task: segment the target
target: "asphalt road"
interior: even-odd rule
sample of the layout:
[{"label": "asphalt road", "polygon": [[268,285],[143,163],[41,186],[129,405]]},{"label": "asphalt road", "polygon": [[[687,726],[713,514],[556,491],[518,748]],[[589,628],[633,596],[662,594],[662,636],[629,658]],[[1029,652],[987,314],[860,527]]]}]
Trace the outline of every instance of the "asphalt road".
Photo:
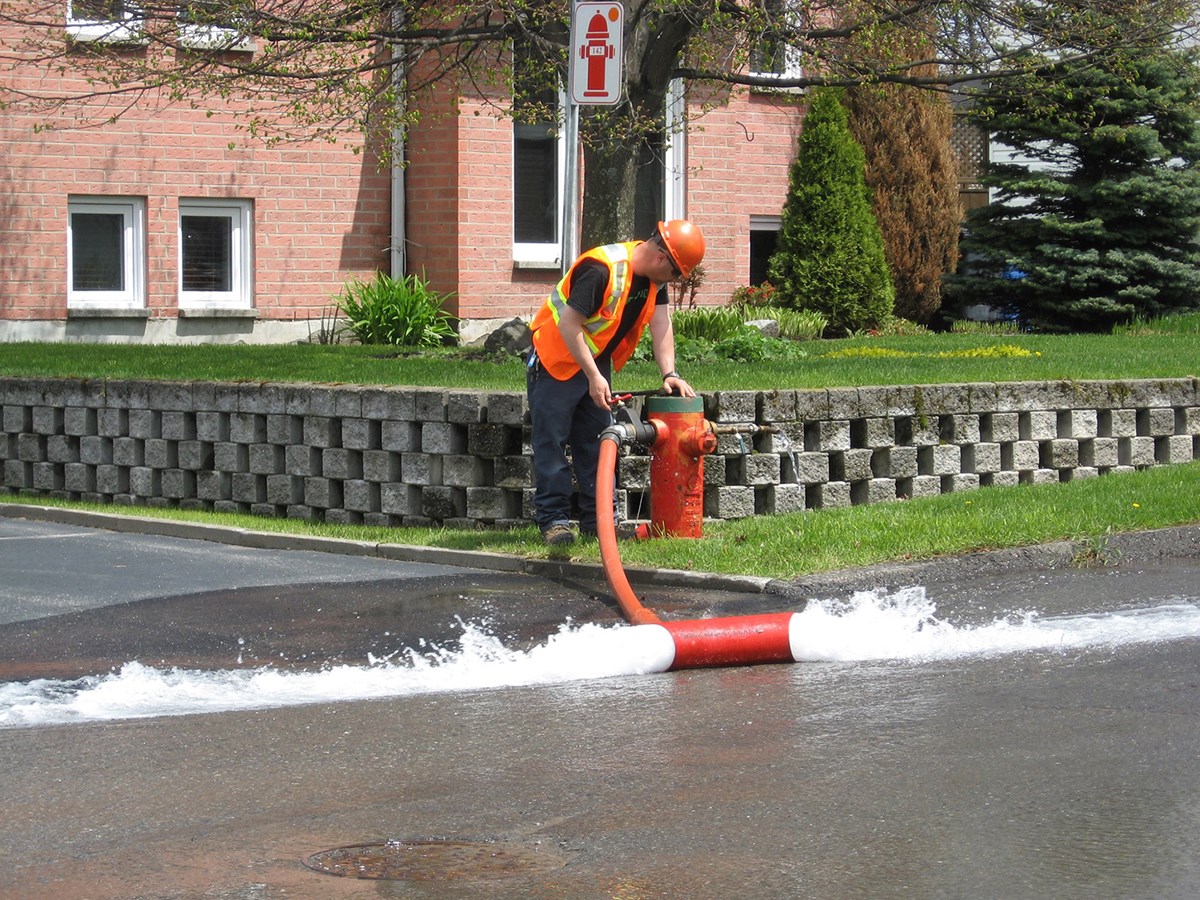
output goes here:
[{"label": "asphalt road", "polygon": [[[704,670],[104,722],[0,728],[0,896],[13,898],[728,897],[1191,897],[1200,895],[1200,692],[1200,640],[1191,632],[1175,637],[932,657]],[[602,583],[298,550],[264,550],[0,518],[0,678],[12,684],[107,671],[128,660],[214,669],[272,666],[291,671],[349,662],[410,640],[455,640],[464,616],[486,618],[508,645],[533,646],[565,621],[614,623],[617,612]],[[1050,615],[1106,621],[1147,606],[1197,606],[1200,564],[1194,557],[1163,557],[1089,571],[979,565],[924,574],[941,610],[981,623],[1000,610],[1036,607]],[[654,600],[674,610],[760,611],[780,596],[660,587]],[[387,879],[363,879],[323,873],[348,868]]]}]

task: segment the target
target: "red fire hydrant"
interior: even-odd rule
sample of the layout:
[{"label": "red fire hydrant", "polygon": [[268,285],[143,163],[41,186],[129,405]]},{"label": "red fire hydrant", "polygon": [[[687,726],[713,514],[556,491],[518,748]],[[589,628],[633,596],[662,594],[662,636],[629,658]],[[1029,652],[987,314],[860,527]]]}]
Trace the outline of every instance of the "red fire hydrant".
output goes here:
[{"label": "red fire hydrant", "polygon": [[710,422],[704,418],[704,403],[701,397],[692,398],[653,396],[646,400],[645,415],[655,427],[655,439],[651,449],[650,477],[651,495],[650,521],[646,536],[702,537],[704,499],[704,456],[717,450],[717,437]]}]

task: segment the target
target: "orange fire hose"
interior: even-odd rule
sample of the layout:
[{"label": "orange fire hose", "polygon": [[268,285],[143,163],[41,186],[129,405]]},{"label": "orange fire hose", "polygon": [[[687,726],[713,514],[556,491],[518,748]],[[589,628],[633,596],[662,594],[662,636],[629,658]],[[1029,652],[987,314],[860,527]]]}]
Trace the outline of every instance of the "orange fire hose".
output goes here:
[{"label": "orange fire hose", "polygon": [[633,592],[621,563],[618,549],[613,504],[616,462],[619,444],[615,437],[606,432],[601,437],[596,489],[597,503],[597,532],[606,578],[627,621],[634,625],[651,624],[661,624],[661,619],[651,611],[645,608]]}]

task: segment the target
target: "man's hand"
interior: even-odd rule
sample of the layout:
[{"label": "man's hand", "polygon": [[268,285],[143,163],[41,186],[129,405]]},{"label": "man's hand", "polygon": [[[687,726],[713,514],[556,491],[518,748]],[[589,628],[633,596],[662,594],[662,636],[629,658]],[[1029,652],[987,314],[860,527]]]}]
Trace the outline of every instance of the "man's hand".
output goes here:
[{"label": "man's hand", "polygon": [[601,373],[597,370],[594,375],[590,373],[588,378],[589,388],[589,395],[596,405],[606,410],[611,410],[613,403],[613,397],[609,383]]},{"label": "man's hand", "polygon": [[669,394],[681,396],[685,398],[693,398],[697,395],[695,391],[688,382],[676,374],[669,374],[663,378],[663,386]]}]

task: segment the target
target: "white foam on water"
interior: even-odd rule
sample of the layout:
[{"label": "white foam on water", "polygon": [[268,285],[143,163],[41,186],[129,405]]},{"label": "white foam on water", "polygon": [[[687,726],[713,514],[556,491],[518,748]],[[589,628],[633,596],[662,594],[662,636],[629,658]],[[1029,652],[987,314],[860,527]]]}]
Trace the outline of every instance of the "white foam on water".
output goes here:
[{"label": "white foam on water", "polygon": [[[211,671],[156,668],[133,660],[112,673],[69,681],[44,679],[0,685],[0,728],[165,716],[558,683],[659,671],[656,628],[566,624],[543,644],[527,650],[510,650],[483,626],[464,623],[460,646],[452,650],[433,647],[402,650],[383,659],[370,658],[361,666],[340,665],[310,672],[266,668]],[[858,593],[847,601],[810,601],[795,621],[793,651],[800,662],[910,660],[917,662],[1038,650],[1063,650],[1200,637],[1200,608],[1193,600],[1140,609],[1064,617],[1042,617],[1035,611],[1016,612],[982,625],[955,625],[940,618],[922,587],[892,593]]]},{"label": "white foam on water", "polygon": [[1190,600],[1147,608],[1069,616],[1044,617],[1035,610],[1014,611],[980,626],[955,625],[937,616],[936,607],[921,586],[889,594],[881,592],[858,592],[846,601],[810,601],[794,625],[793,653],[798,661],[867,661],[900,660],[928,661],[970,656],[996,655],[1035,650],[1065,650],[1200,637],[1200,607]]}]

